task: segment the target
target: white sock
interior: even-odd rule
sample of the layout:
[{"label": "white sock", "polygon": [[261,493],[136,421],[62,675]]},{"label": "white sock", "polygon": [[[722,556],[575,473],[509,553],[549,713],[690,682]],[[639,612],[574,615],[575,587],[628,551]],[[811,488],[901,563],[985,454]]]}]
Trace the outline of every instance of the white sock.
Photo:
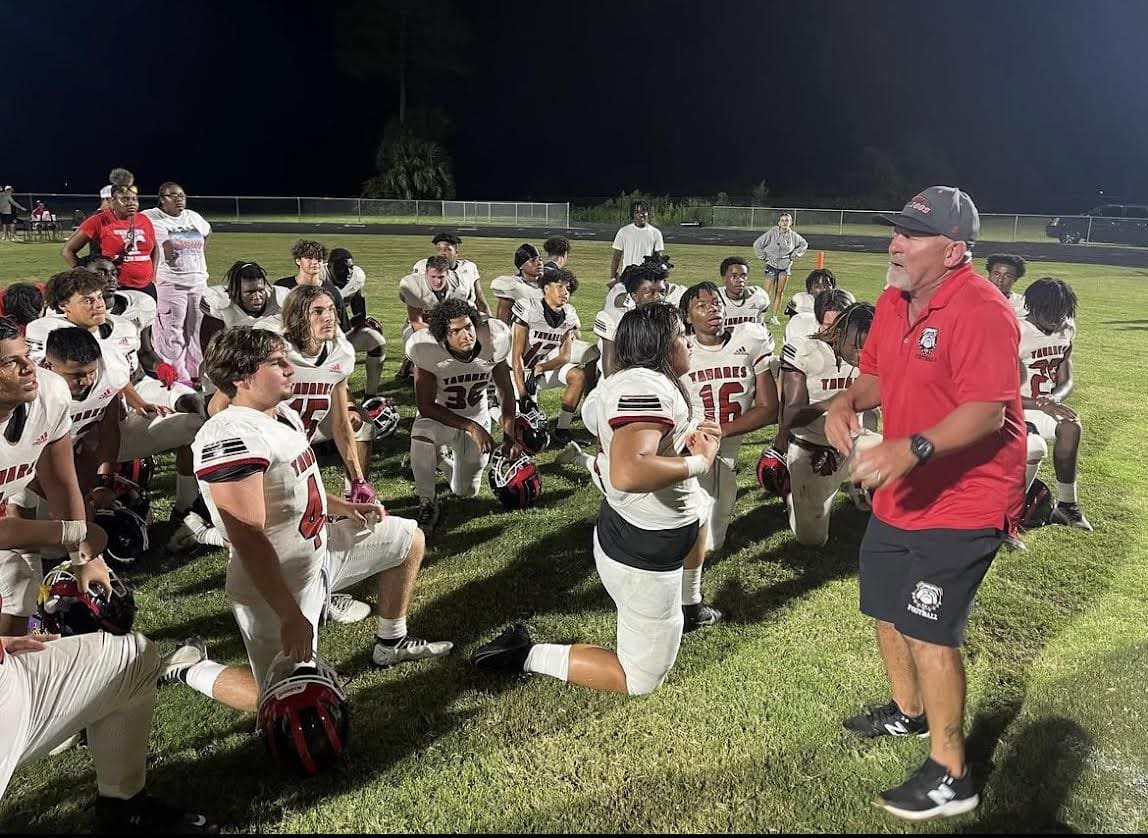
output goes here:
[{"label": "white sock", "polygon": [[1038,460],[1039,461],[1026,463],[1026,471],[1025,478],[1026,492],[1032,485],[1037,475],[1042,461]]},{"label": "white sock", "polygon": [[433,498],[435,494],[435,488],[437,453],[434,444],[418,441],[412,441],[410,452],[410,464],[414,477],[416,493],[420,498]]},{"label": "white sock", "polygon": [[531,647],[523,667],[523,671],[547,675],[567,682],[570,655],[572,647],[568,645],[550,644],[536,644]]},{"label": "white sock", "polygon": [[210,698],[214,698],[213,691],[214,684],[225,669],[225,665],[209,660],[205,660],[191,666],[186,673],[185,678],[187,685],[196,691]]},{"label": "white sock", "polygon": [[405,616],[394,619],[387,618],[379,616],[377,619],[377,625],[376,634],[378,638],[385,640],[400,640],[407,635],[407,621]]},{"label": "white sock", "polygon": [[561,408],[557,418],[556,425],[557,429],[570,429],[574,416],[574,412]]},{"label": "white sock", "polygon": [[184,510],[189,509],[194,503],[200,494],[197,480],[194,475],[188,475],[176,474],[176,491],[174,505],[175,509]]},{"label": "white sock", "polygon": [[694,605],[702,602],[701,588],[702,566],[693,569],[687,568],[683,568],[682,583],[682,605]]},{"label": "white sock", "polygon": [[1078,502],[1077,497],[1077,485],[1075,481],[1071,483],[1062,483],[1058,481],[1057,485],[1058,501],[1062,503],[1067,503],[1074,504]]},{"label": "white sock", "polygon": [[372,396],[378,393],[383,361],[383,357],[374,357],[367,355],[365,359],[365,367],[366,377],[364,393],[368,396]]},{"label": "white sock", "polygon": [[343,486],[344,495],[348,495],[351,491],[351,484],[349,476],[344,473]]},{"label": "white sock", "polygon": [[584,468],[593,475],[595,457],[588,454],[582,454],[579,461]]}]

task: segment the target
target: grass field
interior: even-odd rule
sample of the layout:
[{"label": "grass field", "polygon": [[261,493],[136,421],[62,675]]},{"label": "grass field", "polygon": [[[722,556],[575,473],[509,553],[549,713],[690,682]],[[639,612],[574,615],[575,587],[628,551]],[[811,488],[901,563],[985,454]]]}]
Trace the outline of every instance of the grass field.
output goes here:
[{"label": "grass field", "polygon": [[[486,489],[473,501],[449,500],[411,609],[412,631],[457,642],[448,659],[378,672],[368,668],[372,623],[322,627],[321,651],[350,681],[353,748],[339,771],[306,783],[285,778],[268,763],[252,721],[180,687],[160,691],[152,737],[150,785],[157,792],[219,817],[234,831],[862,832],[875,831],[1148,831],[1148,527],[1148,479],[1141,447],[1148,430],[1141,394],[1148,379],[1148,283],[1144,270],[1033,263],[1028,279],[1050,272],[1070,280],[1081,298],[1073,405],[1085,420],[1080,492],[1093,534],[1050,526],[1027,535],[1028,552],[1001,553],[981,590],[968,632],[970,762],[985,786],[980,810],[956,821],[910,828],[871,807],[870,799],[924,760],[927,740],[860,742],[842,733],[839,719],[886,695],[870,623],[857,612],[856,554],[866,517],[839,503],[827,548],[803,549],[789,536],[782,505],[755,490],[752,467],[766,434],[758,433],[742,450],[741,494],[725,551],[710,559],[703,589],[730,621],[685,638],[677,664],[663,688],[642,700],[592,693],[542,677],[509,682],[477,676],[464,662],[474,647],[514,619],[525,619],[538,638],[613,644],[614,610],[593,569],[589,538],[599,497],[577,470],[541,456],[545,492],[540,504],[525,513],[504,513]],[[244,654],[222,590],[225,557],[218,551],[183,560],[156,550],[130,574],[141,609],[137,624],[165,650],[187,634],[200,633],[218,659],[242,663]],[[377,450],[372,469],[382,497],[398,515],[413,512],[411,486],[398,475],[413,409],[410,388],[392,386],[402,312],[395,295],[399,277],[430,249],[428,237],[329,236],[327,246],[347,246],[369,275],[369,302],[392,342],[384,383],[404,407],[404,428]],[[18,771],[0,808],[0,831],[56,832],[90,828],[94,783],[89,755],[75,750]],[[273,277],[294,272],[288,235],[229,234],[212,237],[209,262],[216,283],[234,259],[259,260]],[[573,300],[588,325],[603,296],[609,244],[578,241],[571,262],[583,285]],[[0,245],[0,283],[60,270],[57,245]],[[886,265],[881,255],[827,253],[827,263],[859,298],[875,299]],[[462,247],[488,280],[509,269],[516,241],[472,238]],[[712,278],[725,248],[675,245],[676,282]],[[167,458],[157,494],[171,496],[171,458]],[[166,501],[153,502],[159,519],[166,519]],[[161,545],[168,527],[155,527]]]}]

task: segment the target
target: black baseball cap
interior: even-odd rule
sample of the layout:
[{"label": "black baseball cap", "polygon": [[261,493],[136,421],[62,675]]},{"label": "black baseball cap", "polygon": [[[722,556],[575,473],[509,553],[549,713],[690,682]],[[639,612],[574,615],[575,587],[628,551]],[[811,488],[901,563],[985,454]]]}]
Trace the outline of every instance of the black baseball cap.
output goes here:
[{"label": "black baseball cap", "polygon": [[971,198],[957,187],[932,186],[915,195],[899,213],[878,216],[876,222],[892,226],[897,226],[915,232],[943,236],[956,241],[963,241],[971,246],[977,239],[980,227],[979,214]]}]

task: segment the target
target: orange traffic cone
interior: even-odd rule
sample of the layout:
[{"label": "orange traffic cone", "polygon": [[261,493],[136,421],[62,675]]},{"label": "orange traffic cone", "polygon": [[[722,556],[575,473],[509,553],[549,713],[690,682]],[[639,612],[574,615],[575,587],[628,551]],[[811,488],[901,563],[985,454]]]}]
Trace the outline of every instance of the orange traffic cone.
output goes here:
[{"label": "orange traffic cone", "polygon": [[819,251],[817,259],[816,268],[819,270],[824,268],[825,264],[825,251]]}]

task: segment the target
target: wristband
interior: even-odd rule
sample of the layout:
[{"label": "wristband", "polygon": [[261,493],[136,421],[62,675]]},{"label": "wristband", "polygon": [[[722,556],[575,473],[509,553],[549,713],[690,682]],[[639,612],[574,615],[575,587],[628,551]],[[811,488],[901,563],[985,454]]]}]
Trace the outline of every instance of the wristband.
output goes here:
[{"label": "wristband", "polygon": [[82,520],[66,520],[60,522],[62,526],[61,540],[61,544],[66,546],[77,545],[86,540],[87,536],[87,522]]},{"label": "wristband", "polygon": [[699,476],[707,472],[710,468],[710,464],[704,456],[700,455],[690,455],[684,458],[687,467],[687,477],[691,478]]}]

